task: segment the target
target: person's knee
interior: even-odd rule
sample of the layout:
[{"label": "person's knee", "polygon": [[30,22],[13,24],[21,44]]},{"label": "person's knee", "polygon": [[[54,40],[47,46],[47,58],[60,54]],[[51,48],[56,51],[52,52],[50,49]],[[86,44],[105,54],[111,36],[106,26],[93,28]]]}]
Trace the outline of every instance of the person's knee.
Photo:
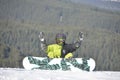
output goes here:
[{"label": "person's knee", "polygon": [[66,58],[72,58],[73,56],[73,54],[72,53],[68,53],[65,57]]},{"label": "person's knee", "polygon": [[54,56],[52,52],[49,52],[47,56],[50,58],[54,58]]}]

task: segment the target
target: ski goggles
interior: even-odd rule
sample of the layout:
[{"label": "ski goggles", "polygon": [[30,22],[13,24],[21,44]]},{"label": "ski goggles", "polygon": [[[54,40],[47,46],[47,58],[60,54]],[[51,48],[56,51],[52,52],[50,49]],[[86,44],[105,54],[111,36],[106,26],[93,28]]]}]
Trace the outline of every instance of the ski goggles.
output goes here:
[{"label": "ski goggles", "polygon": [[63,39],[56,39],[57,44],[64,44],[62,43],[66,41]]},{"label": "ski goggles", "polygon": [[62,39],[56,39],[56,41],[60,42],[64,42],[66,40]]}]

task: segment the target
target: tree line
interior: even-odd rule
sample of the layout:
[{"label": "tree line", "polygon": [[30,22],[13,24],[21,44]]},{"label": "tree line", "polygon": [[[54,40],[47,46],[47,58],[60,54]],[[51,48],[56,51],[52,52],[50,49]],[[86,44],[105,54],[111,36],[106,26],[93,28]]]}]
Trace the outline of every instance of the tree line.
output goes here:
[{"label": "tree line", "polygon": [[[76,57],[90,57],[96,60],[96,69],[94,70],[120,70],[119,66],[120,64],[120,49],[119,51],[120,45],[120,35],[117,33],[109,31],[102,29],[98,29],[92,28],[88,30],[83,28],[82,30],[84,33],[84,41],[83,41],[81,46],[77,51],[73,52],[75,58]],[[10,26],[4,30],[0,30],[0,67],[17,67],[22,68],[22,61],[25,56],[32,56],[45,57],[46,53],[43,53],[40,48],[40,44],[38,36],[40,31],[42,31],[42,29],[34,30],[36,29],[28,29],[23,27],[19,29],[9,29]],[[71,31],[66,31],[69,29],[66,29],[62,31],[64,32],[68,32],[67,41],[69,43],[75,42],[73,41],[77,39],[77,36],[78,32],[82,29],[78,29]],[[55,32],[49,30],[49,31],[46,30],[45,34],[47,38],[46,37],[48,45],[49,44],[54,43],[55,35],[56,33],[61,31],[62,30],[59,30]],[[57,26],[56,29],[58,28]],[[14,24],[13,26],[15,26]]]}]

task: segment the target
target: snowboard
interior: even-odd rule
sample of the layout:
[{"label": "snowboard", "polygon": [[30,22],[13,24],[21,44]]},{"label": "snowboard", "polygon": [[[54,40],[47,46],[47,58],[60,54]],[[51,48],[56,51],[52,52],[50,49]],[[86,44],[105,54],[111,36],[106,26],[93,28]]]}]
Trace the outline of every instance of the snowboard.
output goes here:
[{"label": "snowboard", "polygon": [[28,70],[38,69],[43,70],[57,70],[68,71],[66,70],[75,71],[81,70],[84,71],[93,71],[95,68],[95,60],[92,58],[73,58],[69,59],[61,58],[54,58],[50,59],[52,58],[42,57],[28,56],[24,58],[23,61],[23,67]]}]

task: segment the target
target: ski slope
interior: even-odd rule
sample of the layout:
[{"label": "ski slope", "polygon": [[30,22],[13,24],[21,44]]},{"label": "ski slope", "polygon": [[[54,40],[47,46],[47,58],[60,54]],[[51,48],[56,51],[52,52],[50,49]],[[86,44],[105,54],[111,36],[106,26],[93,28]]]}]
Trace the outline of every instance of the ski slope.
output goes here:
[{"label": "ski slope", "polygon": [[54,71],[38,70],[28,70],[17,68],[0,68],[0,80],[120,80],[120,71],[99,71],[91,72],[75,71]]}]

